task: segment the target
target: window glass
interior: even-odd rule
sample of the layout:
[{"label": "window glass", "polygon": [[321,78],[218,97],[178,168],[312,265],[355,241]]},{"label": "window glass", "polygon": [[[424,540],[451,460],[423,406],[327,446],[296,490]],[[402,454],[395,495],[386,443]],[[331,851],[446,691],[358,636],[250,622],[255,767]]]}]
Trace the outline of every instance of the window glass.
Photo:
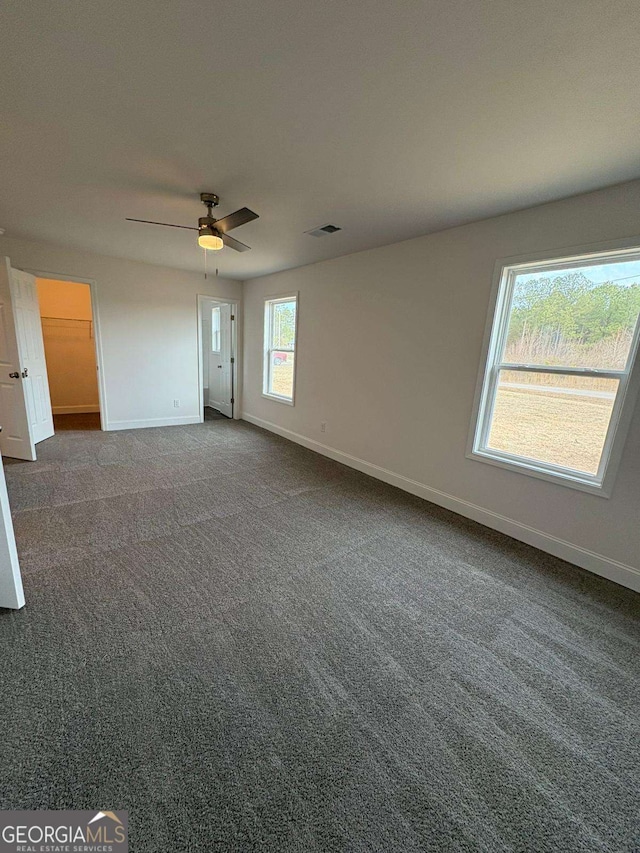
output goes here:
[{"label": "window glass", "polygon": [[270,392],[291,399],[293,396],[293,387],[294,365],[295,354],[292,352],[284,352],[280,353],[275,351],[272,357],[271,383]]},{"label": "window glass", "polygon": [[630,350],[636,322],[640,309],[640,277],[637,260],[552,271],[516,274],[515,278],[504,361],[522,364],[559,365],[599,368],[624,369]]},{"label": "window glass", "polygon": [[211,320],[212,322],[212,341],[211,345],[213,353],[218,353],[221,351],[220,334],[221,336],[220,313],[220,306],[212,308]]},{"label": "window glass", "polygon": [[561,376],[545,373],[523,373],[501,370],[499,378],[488,444],[490,448],[594,475],[597,473],[619,383],[618,380],[576,376]]},{"label": "window glass", "polygon": [[295,341],[295,324],[296,304],[294,300],[289,301],[273,303],[272,339],[271,344],[272,348],[293,348]]}]

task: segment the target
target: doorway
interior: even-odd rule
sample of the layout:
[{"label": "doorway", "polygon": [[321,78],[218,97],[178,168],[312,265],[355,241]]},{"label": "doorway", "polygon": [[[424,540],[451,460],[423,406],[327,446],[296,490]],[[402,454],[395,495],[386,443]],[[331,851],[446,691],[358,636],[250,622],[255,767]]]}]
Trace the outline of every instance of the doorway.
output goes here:
[{"label": "doorway", "polygon": [[[36,445],[54,435],[55,430],[47,363],[50,353],[45,354],[43,317],[48,318],[53,326],[65,325],[64,321],[81,319],[90,343],[88,351],[93,361],[91,372],[93,382],[98,374],[98,401],[55,399],[58,413],[63,414],[65,408],[72,407],[70,413],[106,419],[97,310],[94,282],[41,271],[27,271],[12,267],[9,257],[0,257],[0,425],[0,451],[3,456],[30,461],[37,460]],[[37,279],[46,280],[57,290],[67,285],[80,284],[84,288],[86,305],[83,314],[71,314],[44,301],[41,309]],[[73,372],[76,355],[74,348],[57,367],[55,356],[52,362],[56,383],[62,373]],[[93,412],[86,412],[87,405],[93,408]],[[73,298],[67,295],[67,303]],[[103,420],[98,428],[104,428]]]},{"label": "doorway", "polygon": [[37,276],[36,281],[53,419],[56,430],[82,429],[101,429],[101,417],[95,337],[95,326],[90,283],[50,278]]},{"label": "doorway", "polygon": [[198,295],[199,365],[199,382],[200,410],[203,421],[209,420],[233,418],[236,414],[237,377],[236,366],[236,327],[237,303],[228,300]]}]

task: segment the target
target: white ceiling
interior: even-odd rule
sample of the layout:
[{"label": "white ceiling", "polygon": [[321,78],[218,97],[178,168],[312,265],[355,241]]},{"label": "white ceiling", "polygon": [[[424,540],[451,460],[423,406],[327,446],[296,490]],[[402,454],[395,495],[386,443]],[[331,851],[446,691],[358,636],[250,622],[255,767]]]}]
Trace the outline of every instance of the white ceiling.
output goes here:
[{"label": "white ceiling", "polygon": [[[272,0],[179,0],[68,0],[64,2],[22,1],[2,4],[0,17],[0,225],[11,236],[42,240],[185,269],[202,270],[203,258],[192,232],[124,222],[126,216],[194,225],[204,211],[197,194],[206,190],[221,195],[220,217],[246,204],[261,216],[232,234],[253,248],[242,255],[227,249],[212,257],[223,275],[242,279],[396,241],[640,176],[640,47],[636,0],[388,0]],[[303,232],[328,222],[344,230],[319,240]]]}]

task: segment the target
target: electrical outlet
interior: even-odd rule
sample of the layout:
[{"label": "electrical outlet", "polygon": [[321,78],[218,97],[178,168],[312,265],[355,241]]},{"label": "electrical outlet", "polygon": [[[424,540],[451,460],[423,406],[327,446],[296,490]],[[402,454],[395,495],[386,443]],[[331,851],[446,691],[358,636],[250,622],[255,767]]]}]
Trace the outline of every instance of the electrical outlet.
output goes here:
[{"label": "electrical outlet", "polygon": [[326,429],[327,425],[326,422],[322,421],[320,425],[320,430],[322,433],[326,433]]},{"label": "electrical outlet", "polygon": [[179,408],[180,406],[180,400],[178,399],[174,399],[173,401],[173,405],[175,408]]}]

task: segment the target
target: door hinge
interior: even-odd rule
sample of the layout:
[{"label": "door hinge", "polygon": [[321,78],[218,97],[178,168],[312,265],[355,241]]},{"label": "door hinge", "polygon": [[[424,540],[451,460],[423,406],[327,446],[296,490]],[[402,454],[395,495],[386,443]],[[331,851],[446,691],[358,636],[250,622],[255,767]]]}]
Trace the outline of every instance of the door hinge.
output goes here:
[{"label": "door hinge", "polygon": [[233,322],[235,319],[235,315],[233,314],[231,314],[230,318]]},{"label": "door hinge", "polygon": [[234,404],[235,403],[235,399],[233,398],[231,398],[231,404]]},{"label": "door hinge", "polygon": [[235,362],[235,358],[233,357],[231,357],[230,362],[232,364],[236,363]]}]

